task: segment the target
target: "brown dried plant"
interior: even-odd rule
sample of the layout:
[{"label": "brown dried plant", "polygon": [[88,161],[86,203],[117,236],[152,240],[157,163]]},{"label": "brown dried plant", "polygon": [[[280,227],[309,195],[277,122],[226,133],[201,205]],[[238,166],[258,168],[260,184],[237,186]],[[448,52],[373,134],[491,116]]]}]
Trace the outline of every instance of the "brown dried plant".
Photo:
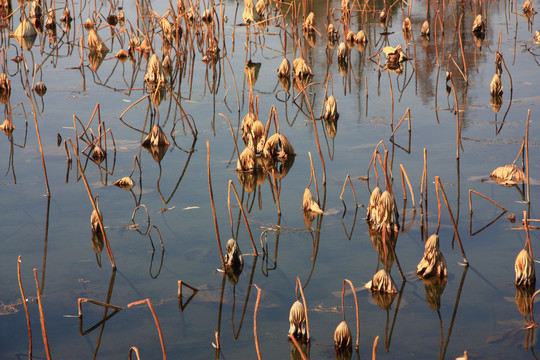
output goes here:
[{"label": "brown dried plant", "polygon": [[254,150],[251,147],[247,146],[245,148],[240,155],[238,160],[237,161],[237,165],[236,170],[240,172],[252,172],[255,170],[256,164],[256,158]]},{"label": "brown dried plant", "polygon": [[490,176],[493,180],[502,185],[510,186],[523,183],[525,180],[525,174],[520,168],[513,164],[504,165],[499,167],[492,171]]},{"label": "brown dried plant", "polygon": [[325,106],[325,112],[323,116],[324,120],[336,120],[339,118],[339,114],[337,111],[337,104],[334,95],[331,95],[327,100]]},{"label": "brown dried plant", "polygon": [[289,315],[290,328],[288,333],[296,338],[304,339],[307,335],[306,328],[306,324],[305,309],[303,304],[298,300],[296,300],[291,307]]},{"label": "brown dried plant", "polygon": [[304,59],[300,57],[301,58],[296,58],[293,62],[293,73],[295,77],[296,78],[301,79],[305,79],[309,77],[313,76],[312,70],[311,69],[307,64]]},{"label": "brown dried plant", "polygon": [[389,293],[397,293],[397,287],[389,272],[385,269],[382,269],[377,272],[369,282],[365,284],[365,288],[369,289],[371,291],[375,291]]},{"label": "brown dried plant", "polygon": [[515,281],[515,285],[534,285],[535,281],[535,269],[534,262],[532,257],[529,253],[527,249],[522,249],[517,256],[515,262],[515,274],[516,272]]},{"label": "brown dried plant", "polygon": [[159,125],[155,124],[150,132],[145,139],[142,144],[142,146],[147,147],[168,147],[170,144],[165,134]]},{"label": "brown dried plant", "polygon": [[430,30],[430,28],[428,20],[425,20],[422,25],[421,30],[421,35],[424,36],[429,36]]},{"label": "brown dried plant", "polygon": [[447,277],[447,268],[445,259],[443,255],[439,249],[439,236],[436,234],[432,234],[428,239],[425,244],[425,250],[423,258],[417,266],[417,274],[423,278],[427,278],[432,276],[443,277]]},{"label": "brown dried plant", "polygon": [[266,158],[269,158],[280,161],[286,161],[290,157],[295,156],[294,149],[288,139],[283,135],[278,133],[273,135],[266,141],[263,152],[263,156]]},{"label": "brown dried plant", "polygon": [[232,269],[237,269],[241,270],[243,268],[244,262],[241,252],[236,239],[230,238],[226,245],[225,264],[228,267]]},{"label": "brown dried plant", "polygon": [[495,73],[490,84],[490,94],[493,96],[498,96],[502,95],[503,91],[503,85],[499,74]]},{"label": "brown dried plant", "polygon": [[94,210],[92,211],[91,216],[90,223],[91,221],[91,228],[93,233],[99,232],[101,231],[98,218],[103,222],[103,216],[101,211],[99,208],[99,195],[95,195],[95,201],[97,212]]},{"label": "brown dried plant", "polygon": [[472,30],[473,33],[477,34],[481,34],[485,33],[486,24],[485,23],[481,14],[478,14],[475,19],[473,23]]},{"label": "brown dried plant", "polygon": [[348,348],[352,348],[352,337],[351,332],[345,320],[342,320],[338,325],[335,330],[334,335],[334,342],[335,348],[343,350]]},{"label": "brown dried plant", "polygon": [[319,214],[323,213],[318,204],[313,197],[309,188],[306,188],[304,192],[303,199],[303,211],[306,212],[312,212],[318,214]]},{"label": "brown dried plant", "polygon": [[281,63],[278,70],[277,71],[278,77],[282,78],[283,77],[287,77],[287,79],[290,75],[290,63],[288,59],[286,58],[284,58]]}]

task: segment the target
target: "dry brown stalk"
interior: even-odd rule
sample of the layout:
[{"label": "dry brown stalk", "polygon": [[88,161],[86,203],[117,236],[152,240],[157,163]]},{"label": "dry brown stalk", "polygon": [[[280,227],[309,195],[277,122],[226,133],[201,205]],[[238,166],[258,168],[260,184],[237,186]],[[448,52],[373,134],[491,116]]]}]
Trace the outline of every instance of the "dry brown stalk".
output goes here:
[{"label": "dry brown stalk", "polygon": [[207,145],[207,166],[208,180],[210,197],[212,209],[214,223],[216,236],[221,260],[223,269],[225,266],[225,262],[222,249],[219,232],[214,202],[212,186],[211,182],[210,159],[210,152],[209,139],[206,143]]},{"label": "dry brown stalk", "polygon": [[258,284],[254,284],[258,291],[255,305],[253,321],[254,321],[253,329],[254,333],[255,344],[258,358],[260,360],[262,359],[260,352],[258,337],[257,332],[257,313],[261,295],[261,289],[256,285]]},{"label": "dry brown stalk", "polygon": [[530,109],[528,109],[526,128],[525,145],[525,153],[526,171],[527,193],[527,204],[531,205],[530,204],[530,191],[529,170],[529,131],[530,113]]},{"label": "dry brown stalk", "polygon": [[[20,265],[22,261],[21,259],[21,255],[18,256],[17,267],[18,279],[20,291],[21,293],[22,301],[25,312],[27,323],[28,334],[29,340],[29,359],[32,359],[32,335],[30,319],[28,309],[26,298],[24,294],[23,285],[22,286],[21,276]],[[39,294],[39,289],[38,292]]]},{"label": "dry brown stalk", "polygon": [[304,307],[306,323],[306,341],[308,342],[310,341],[309,322],[308,317],[307,306],[305,298],[303,291],[303,288],[299,277],[297,275],[296,284],[296,289],[299,289],[302,299]]},{"label": "dry brown stalk", "polygon": [[355,289],[351,281],[345,278],[343,282],[342,295],[341,297],[342,303],[343,318],[345,321],[344,304],[344,299],[346,283],[348,283],[351,288],[355,301],[356,319],[357,331],[356,344],[355,348],[358,349],[359,347],[359,337],[360,333],[359,322],[359,311],[357,298]]},{"label": "dry brown stalk", "polygon": [[228,191],[228,204],[229,212],[231,223],[233,222],[232,217],[232,215],[230,205],[230,200],[231,188],[233,189],[238,205],[240,208],[248,233],[253,249],[253,254],[254,256],[258,256],[256,245],[255,245],[251,231],[248,220],[243,207],[243,203],[241,202],[234,184],[232,180],[229,180]]},{"label": "dry brown stalk", "polygon": [[[308,152],[308,153],[310,160],[311,174],[314,180],[316,191],[317,198],[317,202],[319,202],[319,196],[318,183],[316,178],[316,174],[313,163],[311,152]],[[311,183],[311,175],[309,183],[308,188]]]},{"label": "dry brown stalk", "polygon": [[407,108],[406,112],[399,122],[395,129],[392,131],[391,138],[400,126],[404,119],[407,119],[408,123],[408,131],[411,131],[410,114],[410,108]]},{"label": "dry brown stalk", "polygon": [[[435,177],[436,186],[436,190],[438,198],[439,205],[439,223],[437,231],[438,229],[439,231],[440,221],[440,204],[439,193],[438,188],[442,194],[445,201],[446,206],[450,216],[454,230],[460,249],[464,261],[468,266],[468,263],[461,241],[455,221],[449,205],[449,203],[441,182],[439,176]],[[438,235],[438,230],[437,233]]]},{"label": "dry brown stalk", "polygon": [[122,307],[95,300],[86,298],[78,298],[78,316],[81,317],[83,316],[82,309],[82,303],[87,302],[97,305],[102,306],[106,308],[110,308],[116,310],[114,311],[118,311],[122,310]]},{"label": "dry brown stalk", "polygon": [[402,164],[400,164],[401,173],[403,189],[404,194],[404,198],[405,200],[407,199],[406,195],[404,182],[403,178],[404,176],[406,180],[411,194],[413,205],[414,208],[415,206],[415,200],[413,191],[407,174]]},{"label": "dry brown stalk", "polygon": [[187,287],[193,291],[193,293],[197,293],[198,291],[198,289],[186,283],[181,280],[179,280],[178,283],[178,297],[182,297],[182,286],[186,286]]},{"label": "dry brown stalk", "polygon": [[133,346],[133,347],[130,348],[128,355],[128,359],[131,360],[131,356],[132,352],[134,352],[138,360],[140,360],[140,358],[138,348]]},{"label": "dry brown stalk", "polygon": [[[98,210],[93,196],[80,161],[79,154],[75,151],[75,147],[70,137],[68,139],[77,158],[78,169],[79,169],[88,194],[94,211],[98,214]],[[97,218],[99,223],[100,228],[103,235],[104,240],[107,251],[111,264],[112,268],[115,269],[116,267],[113,254],[110,245],[108,238],[106,234],[102,219],[98,216]]]},{"label": "dry brown stalk", "polygon": [[302,360],[308,360],[307,356],[302,351],[298,342],[293,335],[289,334],[288,336],[289,338],[293,343],[296,348],[300,354],[302,358]]},{"label": "dry brown stalk", "polygon": [[343,201],[343,196],[345,189],[347,181],[348,180],[352,191],[355,202],[355,206],[358,207],[358,205],[354,188],[349,174],[348,173],[344,181],[344,182],[340,196],[340,201],[341,199],[343,203],[346,211],[346,206],[344,200]]},{"label": "dry brown stalk", "polygon": [[500,208],[505,212],[508,210],[493,200],[486,196],[478,192],[471,189],[469,189],[469,203],[470,213],[473,213],[472,208],[472,201],[471,194],[474,193],[491,202],[496,205]]},{"label": "dry brown stalk", "polygon": [[155,322],[158,332],[162,349],[163,357],[164,360],[168,359],[167,358],[161,328],[158,319],[156,315],[153,307],[151,302],[148,298],[146,299],[130,303],[126,306],[129,308],[133,306],[145,303],[147,304],[151,312]]},{"label": "dry brown stalk", "polygon": [[36,135],[37,135],[40,152],[41,158],[44,174],[47,196],[50,197],[50,192],[47,173],[44,157],[42,144],[39,129],[36,110],[33,102],[31,98],[28,93],[29,92],[25,92],[25,93],[29,100],[32,107],[32,112],[34,119],[36,130]]},{"label": "dry brown stalk", "polygon": [[372,351],[372,360],[376,360],[377,354],[377,347],[379,336],[375,336],[377,337],[374,339]]},{"label": "dry brown stalk", "polygon": [[51,357],[48,340],[45,324],[45,320],[43,312],[42,302],[41,301],[41,297],[37,275],[37,270],[35,267],[33,270],[35,279],[37,294],[38,303],[40,318],[41,327],[43,340],[47,358],[49,360],[51,359]]}]

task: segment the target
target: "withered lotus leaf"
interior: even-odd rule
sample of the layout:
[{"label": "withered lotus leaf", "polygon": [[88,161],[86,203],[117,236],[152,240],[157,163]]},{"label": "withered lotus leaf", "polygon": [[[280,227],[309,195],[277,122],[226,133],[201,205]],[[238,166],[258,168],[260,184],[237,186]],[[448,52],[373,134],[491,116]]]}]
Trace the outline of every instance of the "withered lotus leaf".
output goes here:
[{"label": "withered lotus leaf", "polygon": [[372,291],[376,291],[390,293],[397,293],[397,287],[389,272],[385,269],[382,269],[377,272],[369,282],[365,284],[366,288]]},{"label": "withered lotus leaf", "polygon": [[425,20],[423,24],[422,23],[421,31],[421,35],[424,36],[428,36],[430,32],[430,28],[428,20]]},{"label": "withered lotus leaf", "polygon": [[432,234],[428,239],[425,244],[425,250],[423,258],[417,266],[417,274],[422,277],[427,278],[431,276],[446,277],[447,275],[447,268],[445,259],[443,255],[439,249],[439,236],[436,234]]},{"label": "withered lotus leaf", "polygon": [[239,159],[237,161],[237,165],[236,170],[239,171],[246,171],[250,172],[254,171],[255,168],[256,158],[254,150],[248,146],[247,145],[240,155]]},{"label": "withered lotus leaf", "polygon": [[502,95],[503,91],[503,85],[500,77],[499,74],[495,73],[490,84],[490,92],[491,96]]},{"label": "withered lotus leaf", "polygon": [[303,199],[303,211],[306,212],[323,213],[318,204],[313,197],[309,188],[306,188],[304,192]]},{"label": "withered lotus leaf", "polygon": [[490,176],[493,180],[502,185],[508,186],[525,182],[525,174],[520,168],[513,164],[509,164],[505,165],[499,167],[492,171]]},{"label": "withered lotus leaf", "polygon": [[281,63],[277,72],[279,78],[280,77],[289,77],[290,73],[290,63],[288,59],[286,58],[284,58]]},{"label": "withered lotus leaf", "polygon": [[230,238],[227,243],[226,246],[225,265],[232,268],[239,269],[243,267],[244,263],[242,255],[236,239]]},{"label": "withered lotus leaf", "polygon": [[342,349],[352,347],[352,341],[351,332],[346,322],[342,320],[338,325],[335,330],[334,335],[334,344],[336,349]]},{"label": "withered lotus leaf", "polygon": [[132,177],[127,176],[113,182],[113,185],[117,186],[123,189],[128,190],[132,189],[135,185],[135,182],[130,178]]},{"label": "withered lotus leaf", "polygon": [[296,338],[305,338],[307,334],[306,326],[306,322],[305,311],[303,304],[298,300],[296,300],[291,307],[289,315],[290,328],[288,333]]},{"label": "withered lotus leaf", "polygon": [[534,285],[535,281],[535,271],[534,262],[528,251],[523,248],[517,256],[515,262],[515,274],[516,272],[515,283],[517,285]]},{"label": "withered lotus leaf", "polygon": [[159,125],[155,124],[152,129],[143,142],[142,145],[146,147],[151,146],[169,146],[170,144],[165,134]]}]

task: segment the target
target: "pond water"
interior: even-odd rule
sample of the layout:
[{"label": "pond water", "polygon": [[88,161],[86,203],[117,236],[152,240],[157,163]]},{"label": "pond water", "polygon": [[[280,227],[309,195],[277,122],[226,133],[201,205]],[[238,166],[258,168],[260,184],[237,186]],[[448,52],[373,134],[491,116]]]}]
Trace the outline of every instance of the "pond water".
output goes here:
[{"label": "pond water", "polygon": [[[531,319],[520,312],[513,264],[527,237],[521,223],[525,210],[529,219],[538,218],[539,138],[540,89],[538,85],[540,45],[534,45],[534,18],[525,19],[519,2],[452,2],[368,3],[362,12],[355,1],[348,26],[354,33],[363,28],[369,41],[365,48],[350,47],[345,64],[338,62],[337,50],[344,33],[340,1],[294,2],[295,16],[288,3],[269,2],[267,24],[243,26],[244,5],[230,0],[197,6],[197,15],[214,6],[214,32],[220,51],[216,61],[204,62],[211,27],[197,20],[190,28],[182,17],[183,37],[170,51],[173,67],[158,107],[146,96],[144,79],[149,60],[139,52],[123,63],[113,56],[133,38],[147,33],[158,56],[163,58],[161,15],[172,21],[178,9],[167,2],[99,2],[68,3],[74,19],[69,30],[59,22],[65,3],[55,2],[57,25],[55,42],[45,29],[27,49],[8,34],[20,25],[23,9],[17,8],[2,33],[2,65],[11,83],[10,107],[5,105],[5,117],[12,117],[16,130],[0,139],[2,250],[0,254],[0,358],[28,358],[28,330],[17,277],[17,256],[31,322],[33,358],[45,358],[34,274],[36,268],[51,356],[58,359],[79,358],[117,359],[128,355],[130,347],[137,347],[143,359],[160,359],[162,351],[154,319],[147,305],[126,306],[148,298],[157,314],[168,358],[256,358],[253,324],[258,288],[262,289],[256,319],[260,355],[266,359],[301,358],[287,338],[289,309],[295,300],[296,277],[301,281],[308,309],[311,342],[303,347],[311,359],[330,359],[341,355],[334,352],[333,331],[342,319],[341,294],[344,279],[349,279],[357,290],[360,324],[359,349],[349,356],[370,358],[374,339],[378,336],[378,359],[455,358],[467,351],[471,358],[535,358],[536,332],[524,329]],[[382,267],[365,219],[371,191],[378,183],[373,170],[367,171],[378,142],[384,140],[401,228],[395,248],[406,282],[395,264],[390,270],[399,292],[383,300],[362,287]],[[242,152],[241,122],[249,111],[250,89],[258,100],[258,117],[265,126],[274,107],[280,132],[290,140],[296,154],[290,168],[277,167],[275,183],[270,172],[243,184],[236,170],[235,141]],[[423,221],[427,236],[436,232],[438,215],[435,175],[441,179],[470,266],[464,266],[446,205],[441,205],[440,248],[446,259],[448,271],[446,285],[428,286],[416,276],[416,267],[424,252]],[[99,205],[117,269],[113,271],[105,247],[94,240],[89,221],[93,208],[73,150],[67,141],[73,161],[68,165],[63,141],[82,135],[99,103],[99,117],[114,138],[106,135],[107,157],[99,164],[84,150],[91,135],[99,136],[98,114],[88,127],[87,137],[78,141],[82,168],[92,194],[99,195]],[[525,186],[504,187],[488,179],[493,168],[514,162],[525,134],[529,108],[530,205]],[[238,279],[228,279],[222,270],[208,186],[207,141],[210,154],[211,181],[222,249],[230,237],[236,237],[246,263]],[[315,74],[304,93],[292,86],[284,92],[275,73],[284,56],[291,62],[302,55]],[[83,24],[89,16],[97,23],[98,33],[110,50],[100,64],[89,52]],[[316,175],[309,188],[325,212],[306,225],[302,209],[303,192],[310,182],[310,153]],[[498,48],[504,59],[502,104],[496,112],[490,102],[490,87]],[[401,45],[409,58],[396,73],[384,69],[383,47]],[[154,155],[140,144],[158,122],[171,145]],[[259,256],[255,256],[234,191],[231,195],[232,226],[227,203],[230,180],[239,194]],[[335,95],[340,119],[333,123],[320,119],[326,96]],[[344,297],[345,316],[355,339],[355,300],[349,290]],[[470,29],[479,10],[488,21],[484,39],[476,41]],[[314,11],[316,32],[311,40],[302,35],[302,16]],[[335,11],[329,15],[341,38],[333,47],[326,38],[327,6]],[[80,297],[123,307],[102,323],[113,311],[88,302],[82,305],[84,317],[77,317]],[[111,184],[132,172],[135,156],[139,162],[132,176],[136,186],[127,191]],[[110,28],[105,17],[123,7],[127,23]],[[427,201],[419,208],[425,148],[427,155]],[[410,192],[404,205],[400,165],[406,170],[414,195],[414,206]],[[473,216],[469,212],[469,188],[500,203],[508,212],[473,194]],[[38,123],[50,191],[48,198],[34,118]],[[414,34],[405,42],[402,22],[409,10]],[[461,142],[456,160],[456,109],[461,122]],[[187,286],[180,301],[177,296],[179,280],[199,290],[194,296]],[[48,89],[42,98],[31,87],[41,79]],[[390,8],[387,28],[379,24],[379,11]],[[420,36],[420,27],[429,18],[431,37]],[[538,235],[531,227],[532,251],[537,254]],[[348,182],[341,201],[340,194],[349,173],[358,205]],[[386,188],[382,170],[377,160],[379,187]],[[407,120],[390,136],[410,108],[410,132]],[[445,81],[447,71],[452,72],[452,81]],[[219,333],[219,351],[213,346]],[[10,60],[21,55],[21,63]],[[515,213],[515,224],[507,218]]]}]

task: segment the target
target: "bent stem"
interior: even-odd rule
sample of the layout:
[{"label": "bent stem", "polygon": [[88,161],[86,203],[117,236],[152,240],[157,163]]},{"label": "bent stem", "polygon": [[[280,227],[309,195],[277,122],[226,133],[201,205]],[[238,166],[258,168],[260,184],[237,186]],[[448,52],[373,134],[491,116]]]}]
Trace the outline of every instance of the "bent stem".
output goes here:
[{"label": "bent stem", "polygon": [[340,196],[340,200],[342,200],[344,206],[346,211],[346,205],[343,199],[343,195],[346,187],[347,180],[348,180],[352,191],[355,202],[355,206],[358,207],[358,205],[354,188],[349,174],[348,173],[344,181],[344,182]]},{"label": "bent stem", "polygon": [[440,224],[440,203],[438,191],[439,188],[441,192],[445,201],[446,206],[450,216],[454,230],[458,243],[464,261],[468,266],[468,262],[466,258],[466,255],[463,248],[456,224],[451,210],[445,193],[441,182],[439,176],[435,176],[436,183],[436,187],[438,186],[437,190],[437,194],[439,202],[439,218],[438,231]]},{"label": "bent stem", "polygon": [[[298,276],[297,275],[296,284],[296,289],[299,289],[303,302],[305,315],[306,321],[306,341],[308,342],[310,341],[309,322],[308,318],[307,305],[306,303],[302,285],[300,280]],[[297,294],[296,297],[298,298]]]},{"label": "bent stem", "polygon": [[210,160],[210,152],[209,139],[206,143],[207,145],[207,169],[208,177],[209,191],[212,209],[213,218],[214,222],[215,230],[219,251],[223,269],[225,267],[225,263],[221,244],[219,232],[217,220],[213,195],[212,185],[211,181]]},{"label": "bent stem", "polygon": [[159,336],[162,349],[163,357],[164,360],[168,359],[167,358],[161,328],[158,319],[156,315],[153,307],[151,302],[148,298],[146,299],[130,303],[126,306],[129,308],[133,306],[138,305],[146,302],[151,312],[154,319]]},{"label": "bent stem", "polygon": [[239,198],[237,191],[234,184],[232,180],[229,180],[228,193],[228,203],[229,213],[231,220],[231,227],[232,225],[232,217],[230,205],[230,201],[231,187],[233,190],[236,198],[245,222],[248,233],[253,249],[254,253],[253,254],[254,256],[258,256],[258,254],[256,246],[254,242],[250,227],[248,221],[247,217],[243,208],[243,205]]},{"label": "bent stem", "polygon": [[498,206],[500,208],[505,212],[508,210],[493,200],[486,196],[478,192],[471,189],[469,189],[469,207],[471,215],[473,213],[472,208],[472,201],[471,194],[474,193]]},{"label": "bent stem", "polygon": [[317,202],[319,202],[319,194],[318,185],[316,177],[316,173],[314,168],[311,152],[308,152],[310,160],[311,173],[310,180],[308,185],[308,189],[311,183],[312,178],[313,178],[315,185],[317,197]]},{"label": "bent stem", "polygon": [[37,269],[33,269],[34,274],[37,292],[37,295],[39,310],[41,326],[43,340],[47,358],[49,360],[51,359],[51,357],[48,340],[45,324],[45,320],[44,317],[42,304],[41,299],[41,295],[39,289],[39,284],[37,276]]},{"label": "bent stem", "polygon": [[404,200],[406,200],[407,199],[405,189],[405,185],[403,179],[404,176],[405,178],[405,179],[407,182],[409,190],[411,194],[413,204],[413,208],[415,208],[415,200],[413,190],[411,185],[407,174],[402,164],[400,164],[401,174],[403,188],[404,194]]},{"label": "bent stem", "polygon": [[259,344],[257,332],[257,313],[260,299],[261,295],[261,289],[256,285],[258,284],[254,284],[258,291],[257,296],[256,302],[255,304],[254,315],[253,319],[254,323],[253,327],[255,343],[258,359],[261,360],[262,358],[260,353],[260,349]]},{"label": "bent stem", "polygon": [[355,300],[356,318],[357,334],[356,341],[356,345],[355,349],[357,349],[358,351],[359,345],[359,336],[360,332],[359,323],[359,311],[357,298],[356,294],[355,289],[351,281],[347,279],[344,279],[343,284],[342,294],[341,298],[342,302],[342,308],[344,321],[345,321],[344,304],[344,298],[346,283],[348,283],[351,288]]},{"label": "bent stem", "polygon": [[[80,170],[82,178],[89,196],[94,211],[99,214],[98,209],[93,196],[80,161],[79,154],[76,152],[75,147],[70,137],[68,139],[75,154],[77,159],[78,169]],[[97,216],[98,221],[104,240],[107,252],[113,269],[116,269],[115,261],[110,245],[108,238],[106,234],[102,219],[100,216]]]},{"label": "bent stem", "polygon": [[20,265],[22,261],[21,259],[21,255],[18,256],[17,267],[18,279],[20,291],[21,293],[22,301],[25,311],[27,323],[29,342],[29,359],[32,359],[32,335],[31,326],[28,309],[25,294],[24,296],[23,284],[22,286],[21,276]]},{"label": "bent stem", "polygon": [[298,342],[292,334],[288,334],[289,339],[291,340],[298,351],[300,353],[302,360],[308,360],[307,356],[302,351]]}]

